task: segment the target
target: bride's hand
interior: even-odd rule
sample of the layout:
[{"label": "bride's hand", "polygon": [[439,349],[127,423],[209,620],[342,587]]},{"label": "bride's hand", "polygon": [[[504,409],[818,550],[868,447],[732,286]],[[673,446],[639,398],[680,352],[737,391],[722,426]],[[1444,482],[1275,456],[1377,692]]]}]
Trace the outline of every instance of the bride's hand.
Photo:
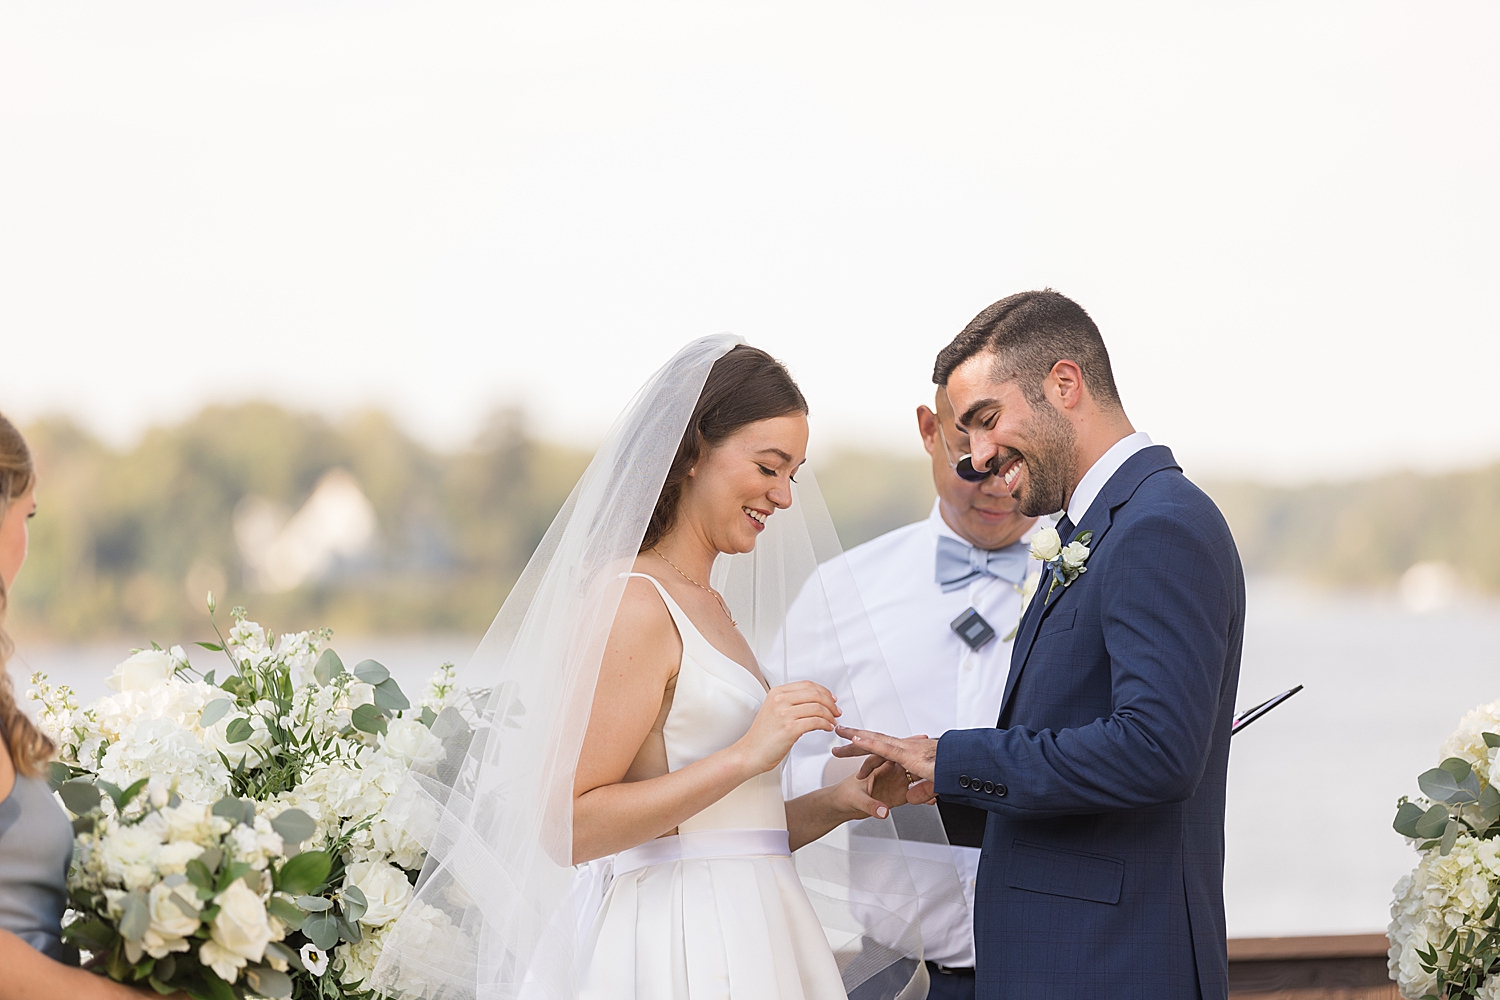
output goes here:
[{"label": "bride's hand", "polygon": [[890,809],[907,803],[907,782],[904,769],[894,763],[877,761],[873,768],[868,761],[859,773],[851,775],[840,783],[840,804],[846,812],[858,816],[868,816],[883,819],[889,815]]},{"label": "bride's hand", "polygon": [[841,712],[832,693],[821,685],[811,681],[798,681],[771,688],[747,733],[737,743],[749,766],[758,774],[774,769],[785,757],[797,739],[809,732],[817,730],[832,731]]}]

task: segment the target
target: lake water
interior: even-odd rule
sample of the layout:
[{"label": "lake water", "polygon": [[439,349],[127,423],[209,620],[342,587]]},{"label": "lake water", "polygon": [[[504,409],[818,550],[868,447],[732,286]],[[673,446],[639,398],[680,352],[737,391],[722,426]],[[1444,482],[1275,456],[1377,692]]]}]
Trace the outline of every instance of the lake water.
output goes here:
[{"label": "lake water", "polygon": [[[1231,937],[1383,931],[1392,886],[1414,863],[1415,855],[1390,827],[1398,795],[1416,793],[1415,775],[1437,764],[1439,747],[1467,710],[1500,697],[1500,604],[1468,600],[1422,616],[1408,612],[1392,597],[1322,593],[1263,579],[1251,583],[1239,704],[1246,707],[1301,682],[1307,689],[1236,737],[1231,754],[1227,819],[1226,902]],[[369,656],[387,665],[408,693],[415,695],[437,664],[450,659],[462,667],[478,642],[474,637],[340,639],[334,644],[347,665]],[[125,651],[119,645],[22,646],[12,672],[20,688],[32,668],[74,686],[85,701],[104,693],[103,679]],[[194,648],[193,661],[207,668],[218,655]]]}]

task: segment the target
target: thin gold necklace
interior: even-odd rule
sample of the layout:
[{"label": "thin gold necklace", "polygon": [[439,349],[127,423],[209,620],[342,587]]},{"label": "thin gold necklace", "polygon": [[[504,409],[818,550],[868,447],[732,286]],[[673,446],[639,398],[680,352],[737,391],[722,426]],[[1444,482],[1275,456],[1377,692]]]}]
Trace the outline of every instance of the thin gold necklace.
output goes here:
[{"label": "thin gold necklace", "polygon": [[698,582],[673,563],[657,547],[653,547],[652,551],[689,582],[712,595],[716,600],[733,627],[737,628],[737,624],[722,597],[715,591]]}]

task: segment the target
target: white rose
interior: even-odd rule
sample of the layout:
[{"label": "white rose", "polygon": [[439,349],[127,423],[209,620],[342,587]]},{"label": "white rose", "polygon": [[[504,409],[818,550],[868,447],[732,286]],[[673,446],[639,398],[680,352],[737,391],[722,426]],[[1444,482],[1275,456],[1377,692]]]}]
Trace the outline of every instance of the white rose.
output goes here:
[{"label": "white rose", "polygon": [[152,887],[148,895],[150,923],[141,943],[146,953],[155,958],[162,958],[171,952],[187,952],[190,946],[187,939],[197,930],[200,922],[197,917],[188,915],[201,910],[203,905],[193,885],[184,881],[172,887],[162,882]]},{"label": "white rose", "polygon": [[347,867],[345,885],[356,885],[366,897],[367,909],[359,923],[372,927],[381,926],[397,918],[405,908],[412,894],[411,885],[401,871],[387,864],[375,862],[355,862]]},{"label": "white rose", "polygon": [[1088,548],[1081,542],[1075,541],[1068,544],[1060,553],[1063,566],[1067,569],[1074,570],[1082,568],[1090,553]]},{"label": "white rose", "polygon": [[427,726],[414,719],[397,719],[388,723],[388,730],[381,742],[381,749],[408,766],[429,764],[441,759],[443,752],[441,741],[432,735]]},{"label": "white rose", "polygon": [[1031,542],[1031,556],[1041,562],[1048,562],[1056,558],[1061,554],[1062,548],[1061,539],[1055,527],[1048,526],[1040,529],[1033,536]]},{"label": "white rose", "polygon": [[218,947],[216,951],[208,953],[206,944],[200,957],[205,964],[211,965],[222,978],[232,982],[233,975],[226,976],[221,965],[238,970],[249,961],[259,962],[263,957],[266,945],[276,937],[269,923],[263,901],[240,878],[214,899],[221,908],[212,925],[210,942]]},{"label": "white rose", "polygon": [[172,676],[175,670],[175,663],[167,652],[153,649],[139,651],[118,665],[105,683],[112,691],[143,691],[155,684]]}]

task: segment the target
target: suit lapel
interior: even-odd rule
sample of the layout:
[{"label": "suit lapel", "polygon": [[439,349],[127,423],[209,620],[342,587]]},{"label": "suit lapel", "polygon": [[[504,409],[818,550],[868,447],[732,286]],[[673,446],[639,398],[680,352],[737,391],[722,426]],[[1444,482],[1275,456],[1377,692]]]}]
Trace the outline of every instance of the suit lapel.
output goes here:
[{"label": "suit lapel", "polygon": [[[1114,511],[1124,505],[1149,476],[1164,469],[1179,468],[1169,449],[1164,446],[1150,446],[1131,456],[1109,480],[1088,509],[1069,539],[1061,539],[1064,546],[1086,531],[1094,532],[1088,544],[1091,559],[1112,526]],[[1039,581],[1037,592],[1023,619],[1012,650],[1012,666],[1007,679],[997,724],[1004,719],[1019,678],[1024,669],[1042,622],[1088,575],[1086,571],[1067,588],[1059,584],[1052,592],[1050,601],[1046,600],[1049,578]]]}]

